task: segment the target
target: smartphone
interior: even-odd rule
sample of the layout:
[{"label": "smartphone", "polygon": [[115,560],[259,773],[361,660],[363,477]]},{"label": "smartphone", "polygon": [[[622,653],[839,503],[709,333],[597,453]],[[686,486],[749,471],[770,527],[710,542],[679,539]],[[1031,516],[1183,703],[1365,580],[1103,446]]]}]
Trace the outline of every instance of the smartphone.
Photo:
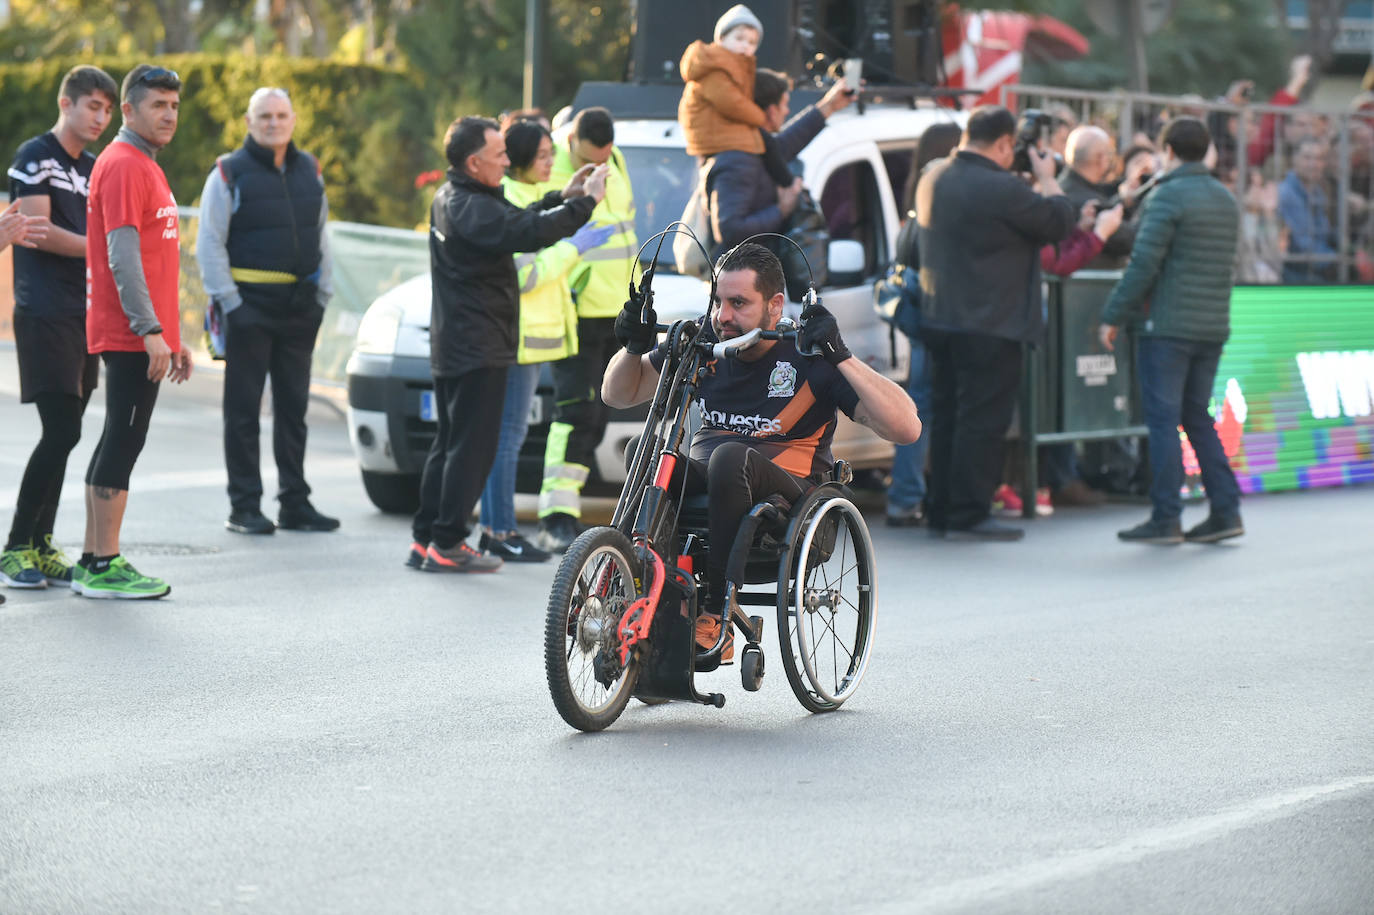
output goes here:
[{"label": "smartphone", "polygon": [[844,75],[843,80],[848,91],[852,93],[860,91],[863,65],[863,58],[849,58],[844,60]]}]

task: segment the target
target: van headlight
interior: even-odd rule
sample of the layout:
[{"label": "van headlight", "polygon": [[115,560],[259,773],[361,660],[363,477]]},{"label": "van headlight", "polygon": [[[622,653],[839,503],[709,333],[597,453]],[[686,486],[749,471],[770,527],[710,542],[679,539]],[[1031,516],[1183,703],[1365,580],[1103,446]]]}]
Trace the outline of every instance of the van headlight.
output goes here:
[{"label": "van headlight", "polygon": [[355,342],[355,350],[360,353],[387,355],[393,354],[404,310],[398,302],[374,303],[365,313],[359,325]]}]

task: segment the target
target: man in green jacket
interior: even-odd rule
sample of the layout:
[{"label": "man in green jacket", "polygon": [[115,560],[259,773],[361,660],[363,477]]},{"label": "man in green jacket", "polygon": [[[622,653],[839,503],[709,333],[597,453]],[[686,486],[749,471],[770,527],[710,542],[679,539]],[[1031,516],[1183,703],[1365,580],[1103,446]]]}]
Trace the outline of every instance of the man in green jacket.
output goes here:
[{"label": "man in green jacket", "polygon": [[[1228,190],[1201,164],[1212,139],[1199,119],[1182,117],[1170,121],[1161,136],[1165,173],[1144,205],[1129,263],[1104,307],[1099,339],[1111,351],[1121,327],[1130,322],[1139,332],[1138,365],[1145,419],[1149,432],[1152,514],[1148,521],[1117,534],[1122,541],[1150,543],[1214,542],[1243,534],[1239,488],[1208,410],[1222,348],[1229,335],[1229,309],[1239,223],[1238,206]],[[1181,424],[1196,453],[1210,507],[1208,519],[1183,533],[1181,523],[1182,452],[1178,429]]]}]

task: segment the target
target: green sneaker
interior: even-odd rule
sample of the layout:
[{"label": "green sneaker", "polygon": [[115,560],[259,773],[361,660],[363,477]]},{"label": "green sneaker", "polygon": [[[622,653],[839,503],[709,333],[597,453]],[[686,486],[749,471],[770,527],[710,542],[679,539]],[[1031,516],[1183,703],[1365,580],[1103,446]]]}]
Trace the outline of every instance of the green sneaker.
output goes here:
[{"label": "green sneaker", "polygon": [[9,587],[23,589],[37,589],[46,588],[48,583],[44,573],[37,568],[33,560],[34,551],[31,545],[25,545],[18,548],[0,552],[0,581]]},{"label": "green sneaker", "polygon": [[83,593],[83,588],[84,582],[90,575],[89,571],[79,564],[75,564],[72,569],[71,590],[78,595]]},{"label": "green sneaker", "polygon": [[71,586],[74,580],[73,571],[75,567],[62,550],[53,543],[51,534],[43,535],[43,543],[31,552],[31,558],[34,564],[43,574],[50,585]]},{"label": "green sneaker", "polygon": [[86,597],[101,599],[150,599],[165,597],[172,590],[162,579],[141,575],[122,555],[116,557],[104,572],[87,571],[81,583],[81,593]]}]

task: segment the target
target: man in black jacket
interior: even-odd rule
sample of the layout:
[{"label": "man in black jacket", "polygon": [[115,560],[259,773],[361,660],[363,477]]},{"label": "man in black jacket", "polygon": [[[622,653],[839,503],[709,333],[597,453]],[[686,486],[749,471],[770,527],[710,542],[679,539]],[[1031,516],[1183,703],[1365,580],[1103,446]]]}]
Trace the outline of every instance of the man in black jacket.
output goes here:
[{"label": "man in black jacket", "polygon": [[[770,175],[763,155],[729,149],[707,160],[707,204],[714,241],[713,258],[757,233],[779,232],[795,208],[802,189],[802,179],[798,176],[789,187],[778,187]],[[786,75],[767,69],[759,69],[755,76],[754,101],[765,113],[766,129],[773,132],[779,154],[783,162],[791,162],[825,126],[829,116],[847,106],[854,99],[841,82],[836,82],[815,105],[810,106],[788,121],[791,83]]]},{"label": "man in black jacket", "polygon": [[1126,265],[1136,233],[1135,208],[1143,175],[1138,167],[1119,181],[1108,180],[1114,166],[1115,151],[1112,139],[1102,128],[1088,125],[1075,128],[1068,136],[1066,151],[1066,167],[1059,179],[1063,192],[1080,211],[1087,201],[1096,201],[1101,210],[1119,194],[1128,209],[1127,217],[1104,244],[1101,253],[1087,265],[1088,269],[1121,269]]},{"label": "man in black jacket", "polygon": [[431,208],[430,248],[432,269],[431,362],[439,431],[425,463],[408,565],[430,571],[491,572],[502,566],[499,558],[478,552],[466,544],[470,517],[493,463],[504,402],[507,367],[516,362],[519,292],[513,253],[536,251],[576,232],[605,194],[606,165],[580,168],[561,192],[552,192],[523,211],[506,201],[500,184],[509,162],[498,123],[485,118],[465,117],[451,124],[444,142],[449,166],[447,183],[438,190]]},{"label": "man in black jacket", "polygon": [[1004,438],[1012,416],[1021,368],[1023,343],[1037,341],[1044,329],[1039,250],[1068,236],[1077,221],[1077,211],[1058,187],[1052,156],[1030,149],[1031,166],[1046,196],[1035,193],[1021,177],[1008,171],[1014,157],[1015,117],[1003,107],[985,105],[970,113],[959,150],[921,177],[916,198],[921,262],[923,333],[932,362],[931,483],[928,499],[931,535],[966,540],[1017,540],[1024,531],[990,519],[991,497],[1001,476]]}]

